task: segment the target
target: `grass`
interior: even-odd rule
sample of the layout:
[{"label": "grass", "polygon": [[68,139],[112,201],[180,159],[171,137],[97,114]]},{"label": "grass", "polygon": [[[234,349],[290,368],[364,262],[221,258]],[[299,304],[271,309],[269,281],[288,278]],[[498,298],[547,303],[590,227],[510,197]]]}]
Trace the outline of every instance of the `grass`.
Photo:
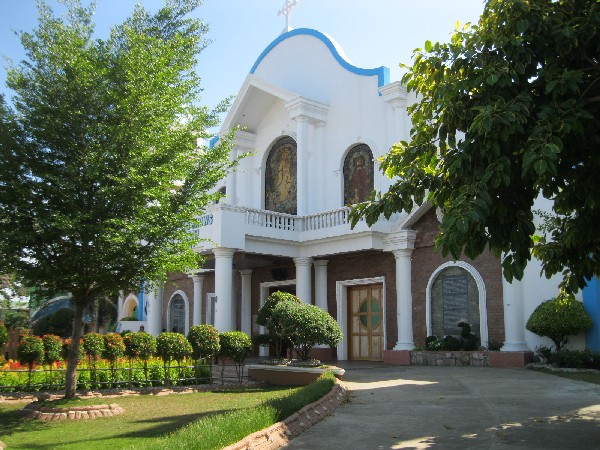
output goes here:
[{"label": "grass", "polygon": [[254,408],[246,410],[236,410],[223,414],[210,416],[195,422],[172,434],[158,439],[148,444],[137,443],[132,449],[147,450],[161,450],[167,448],[171,450],[208,450],[219,449],[243,439],[247,435],[265,428],[286,418],[303,407],[317,400],[329,392],[335,383],[335,379],[332,373],[325,373],[316,382],[291,392],[284,397],[275,397]]},{"label": "grass", "polygon": [[175,431],[211,414],[253,408],[268,400],[281,397],[300,388],[291,388],[269,387],[271,388],[251,388],[237,391],[211,392],[163,396],[134,396],[111,399],[96,399],[95,404],[115,402],[126,410],[124,414],[110,418],[80,421],[44,422],[34,419],[23,417],[19,412],[25,404],[0,404],[0,439],[11,449],[26,449],[30,450],[43,449],[121,449],[136,445],[143,449],[150,445],[159,437]]},{"label": "grass", "polygon": [[57,406],[109,403],[117,403],[126,410],[124,414],[110,418],[80,421],[44,422],[24,417],[19,413],[24,404],[0,404],[0,439],[11,449],[112,449],[218,449],[235,442],[250,434],[285,418],[306,405],[315,401],[330,391],[335,380],[332,374],[328,373],[316,382],[301,388],[279,387],[241,389],[236,391],[210,392],[163,396],[135,396],[112,399],[93,399],[45,402],[51,406]]},{"label": "grass", "polygon": [[595,384],[600,384],[600,373],[576,372],[571,372],[554,370],[542,368],[540,369],[535,369],[541,372],[570,379],[578,381],[582,381]]}]

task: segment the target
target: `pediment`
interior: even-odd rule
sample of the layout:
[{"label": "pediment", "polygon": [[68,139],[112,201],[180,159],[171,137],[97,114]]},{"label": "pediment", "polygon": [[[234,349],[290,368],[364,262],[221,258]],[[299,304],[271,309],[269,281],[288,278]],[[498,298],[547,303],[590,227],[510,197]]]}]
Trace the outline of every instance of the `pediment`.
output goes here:
[{"label": "pediment", "polygon": [[285,104],[299,97],[299,94],[287,90],[273,84],[255,75],[249,74],[244,82],[233,104],[222,125],[221,132],[225,132],[235,127],[240,127],[249,132],[254,132],[263,118],[272,107],[278,102]]}]

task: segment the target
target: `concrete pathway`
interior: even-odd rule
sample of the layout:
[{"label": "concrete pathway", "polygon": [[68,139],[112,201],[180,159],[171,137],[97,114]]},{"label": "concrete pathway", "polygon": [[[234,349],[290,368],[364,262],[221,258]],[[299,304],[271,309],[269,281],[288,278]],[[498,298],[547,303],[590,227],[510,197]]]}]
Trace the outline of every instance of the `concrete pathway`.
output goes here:
[{"label": "concrete pathway", "polygon": [[525,369],[506,369],[463,367],[425,367],[355,363],[344,365],[347,371],[343,381],[351,391],[350,402],[337,409],[335,413],[294,439],[284,449],[425,449],[429,448],[448,449],[600,449],[600,385],[574,381]]}]

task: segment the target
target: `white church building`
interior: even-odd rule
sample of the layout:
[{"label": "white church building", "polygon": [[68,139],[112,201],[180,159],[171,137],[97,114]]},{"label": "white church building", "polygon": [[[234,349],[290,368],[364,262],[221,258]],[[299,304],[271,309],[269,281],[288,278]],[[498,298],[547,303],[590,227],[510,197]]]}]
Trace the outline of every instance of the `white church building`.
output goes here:
[{"label": "white church building", "polygon": [[[380,172],[378,160],[398,141],[409,140],[410,121],[406,109],[415,99],[399,81],[390,81],[388,68],[361,68],[349,63],[335,40],[314,29],[295,29],[281,34],[259,54],[222,125],[222,134],[239,126],[231,159],[249,151],[252,155],[242,159],[239,168],[219,185],[227,197],[204,212],[197,233],[206,240],[196,250],[207,257],[206,265],[193,274],[173,274],[163,289],[120,297],[119,318],[132,317],[138,321],[120,321],[120,329],[140,327],[155,335],[164,330],[187,333],[192,324],[213,323],[219,331],[240,330],[250,335],[260,331],[255,323],[257,312],[270,293],[279,290],[295,293],[302,301],[320,306],[338,320],[345,337],[335,349],[318,349],[320,359],[399,361],[395,355],[424,345],[427,335],[459,334],[458,321],[468,321],[483,347],[501,346],[503,352],[526,352],[551,343],[525,330],[525,321],[540,302],[557,295],[558,279],[545,280],[536,261],[528,265],[524,279],[508,284],[502,277],[500,260],[489,254],[454,261],[432,250],[439,223],[439,214],[426,203],[408,214],[397,214],[370,227],[360,221],[353,230],[348,222],[349,206],[363,200],[373,190],[386,191],[392,182]],[[581,347],[583,338],[572,340]]]}]

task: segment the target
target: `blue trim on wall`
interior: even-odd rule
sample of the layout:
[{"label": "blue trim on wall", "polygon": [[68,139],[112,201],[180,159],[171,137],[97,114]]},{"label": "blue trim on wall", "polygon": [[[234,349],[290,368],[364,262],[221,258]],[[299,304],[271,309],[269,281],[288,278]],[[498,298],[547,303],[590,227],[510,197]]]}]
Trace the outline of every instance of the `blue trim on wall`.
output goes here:
[{"label": "blue trim on wall", "polygon": [[592,327],[586,331],[586,348],[588,348],[596,351],[600,351],[600,281],[597,277],[588,281],[587,286],[582,290],[583,302],[585,308],[592,319],[593,323]]},{"label": "blue trim on wall", "polygon": [[351,72],[359,75],[368,76],[378,76],[378,87],[381,87],[389,83],[390,72],[389,68],[382,66],[378,68],[370,69],[359,68],[351,64],[340,55],[332,41],[325,35],[317,30],[305,28],[298,28],[281,35],[272,42],[260,55],[250,70],[250,74],[254,74],[261,62],[271,50],[284,40],[297,35],[307,35],[312,36],[322,41],[329,49],[334,57],[342,67]]},{"label": "blue trim on wall", "polygon": [[209,142],[209,148],[214,148],[214,147],[218,141],[219,140],[219,136],[214,136]]},{"label": "blue trim on wall", "polygon": [[144,287],[144,283],[142,280],[140,287],[140,291],[138,294],[138,319],[139,321],[143,321],[147,319],[145,313],[145,300]]}]

